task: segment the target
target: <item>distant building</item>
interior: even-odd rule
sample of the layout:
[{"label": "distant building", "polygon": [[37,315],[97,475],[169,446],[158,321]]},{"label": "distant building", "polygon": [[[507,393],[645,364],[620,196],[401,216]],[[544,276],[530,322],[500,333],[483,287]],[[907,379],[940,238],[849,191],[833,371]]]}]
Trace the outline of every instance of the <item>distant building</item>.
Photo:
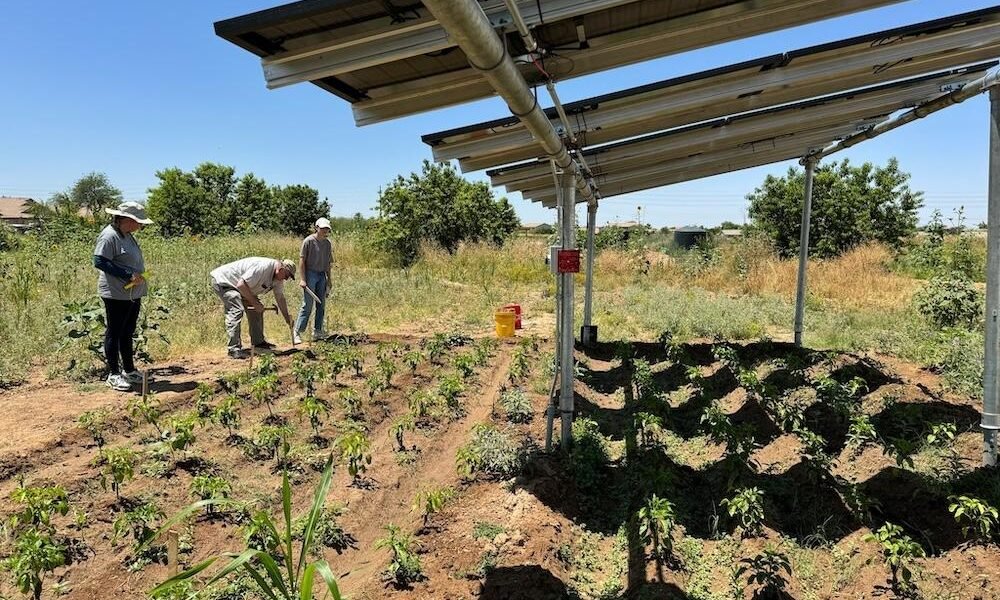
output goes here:
[{"label": "distant building", "polygon": [[553,226],[547,223],[529,222],[522,222],[519,229],[523,233],[550,234],[555,231]]},{"label": "distant building", "polygon": [[707,239],[708,232],[705,228],[690,226],[688,227],[680,227],[674,230],[673,234],[675,243],[679,248],[689,249],[694,247],[703,241]]},{"label": "distant building", "polygon": [[722,229],[721,234],[726,238],[735,238],[740,237],[744,234],[741,229]]},{"label": "distant building", "polygon": [[33,198],[0,196],[0,221],[16,229],[24,230],[30,227],[35,223],[35,218],[30,211],[30,207],[36,203]]},{"label": "distant building", "polygon": [[609,222],[600,227],[596,227],[594,231],[599,231],[603,228],[614,228],[630,230],[633,229],[640,229],[646,227],[637,221],[622,221],[620,222]]}]

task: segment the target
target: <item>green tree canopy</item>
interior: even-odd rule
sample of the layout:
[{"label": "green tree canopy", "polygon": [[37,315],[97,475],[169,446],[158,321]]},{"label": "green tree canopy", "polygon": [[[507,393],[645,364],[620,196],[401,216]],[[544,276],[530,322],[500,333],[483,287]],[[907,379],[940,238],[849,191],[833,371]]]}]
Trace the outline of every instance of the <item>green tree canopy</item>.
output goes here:
[{"label": "green tree canopy", "polygon": [[321,217],[328,215],[329,208],[326,202],[320,200],[318,190],[306,185],[291,185],[283,187],[277,185],[271,189],[277,211],[277,228],[280,232],[299,234],[305,234],[312,231],[316,220]]},{"label": "green tree canopy", "polygon": [[420,174],[412,173],[407,179],[399,175],[381,194],[378,201],[379,217],[375,222],[372,243],[403,265],[409,265],[416,260],[421,242],[427,241],[437,244],[449,252],[454,252],[462,241],[485,242],[500,245],[519,227],[519,221],[513,208],[505,198],[496,199],[486,183],[465,181],[450,164],[434,164],[425,160]]},{"label": "green tree canopy", "polygon": [[[814,178],[809,250],[817,257],[835,256],[858,244],[874,240],[897,248],[916,231],[917,211],[922,205],[922,193],[912,191],[907,183],[911,175],[900,170],[897,159],[892,158],[884,168],[867,162],[856,168],[847,161],[817,166]],[[753,226],[771,238],[780,253],[787,256],[798,251],[804,193],[804,171],[793,166],[784,177],[767,176],[763,184],[746,197],[750,203],[749,214]]]},{"label": "green tree canopy", "polygon": [[214,204],[208,191],[199,185],[198,179],[192,173],[187,173],[178,168],[170,168],[156,172],[156,177],[161,181],[158,186],[149,190],[147,209],[149,216],[158,226],[163,235],[172,236],[191,234],[209,234],[217,232],[220,223],[218,216],[218,205]]},{"label": "green tree canopy", "polygon": [[264,231],[299,234],[310,231],[316,219],[328,214],[329,208],[325,201],[320,201],[317,190],[305,185],[271,186],[251,172],[238,178],[233,167],[206,162],[199,165],[190,173],[177,168],[164,169],[156,174],[161,183],[149,190],[148,211],[164,235],[207,234]]}]

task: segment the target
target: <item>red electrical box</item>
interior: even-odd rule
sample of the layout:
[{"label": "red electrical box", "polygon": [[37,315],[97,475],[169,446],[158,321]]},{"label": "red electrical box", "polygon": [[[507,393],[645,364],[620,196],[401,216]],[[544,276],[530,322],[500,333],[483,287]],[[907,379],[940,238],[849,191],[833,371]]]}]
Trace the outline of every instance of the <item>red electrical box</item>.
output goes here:
[{"label": "red electrical box", "polygon": [[581,251],[577,249],[569,249],[567,250],[559,250],[557,257],[557,273],[580,273]]}]

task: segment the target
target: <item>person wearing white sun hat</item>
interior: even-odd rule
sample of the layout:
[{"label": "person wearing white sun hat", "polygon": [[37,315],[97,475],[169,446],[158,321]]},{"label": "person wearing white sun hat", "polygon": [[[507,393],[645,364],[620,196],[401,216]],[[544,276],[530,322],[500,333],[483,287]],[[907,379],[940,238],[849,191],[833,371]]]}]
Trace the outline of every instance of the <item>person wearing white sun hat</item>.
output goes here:
[{"label": "person wearing white sun hat", "polygon": [[143,275],[146,269],[141,249],[134,235],[144,225],[153,224],[146,216],[145,206],[137,202],[124,202],[116,208],[105,208],[105,212],[113,217],[112,223],[106,226],[99,234],[93,255],[93,265],[99,270],[98,283],[98,293],[105,307],[107,329],[104,338],[104,352],[109,372],[105,384],[117,391],[130,391],[132,386],[141,382],[141,376],[135,367],[133,339],[141,307],[141,298],[147,294],[147,285]]},{"label": "person wearing white sun hat", "polygon": [[[324,326],[326,298],[329,292],[330,286],[332,259],[332,244],[329,238],[332,223],[324,216],[315,222],[315,232],[304,239],[301,246],[299,261],[299,270],[302,274],[299,284],[303,289],[303,303],[297,316],[293,335],[295,344],[301,343],[301,335],[305,330],[315,303],[315,314],[312,339],[317,341],[326,337]],[[313,294],[319,300],[314,301]]]}]

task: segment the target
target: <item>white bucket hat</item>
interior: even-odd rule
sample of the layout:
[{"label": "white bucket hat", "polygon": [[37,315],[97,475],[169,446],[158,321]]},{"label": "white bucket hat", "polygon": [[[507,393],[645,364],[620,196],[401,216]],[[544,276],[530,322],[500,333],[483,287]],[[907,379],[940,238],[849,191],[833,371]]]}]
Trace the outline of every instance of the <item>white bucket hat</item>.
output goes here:
[{"label": "white bucket hat", "polygon": [[137,202],[125,202],[119,205],[117,209],[105,208],[105,212],[114,216],[126,217],[144,225],[148,225],[153,223],[152,219],[147,218],[145,206]]}]

